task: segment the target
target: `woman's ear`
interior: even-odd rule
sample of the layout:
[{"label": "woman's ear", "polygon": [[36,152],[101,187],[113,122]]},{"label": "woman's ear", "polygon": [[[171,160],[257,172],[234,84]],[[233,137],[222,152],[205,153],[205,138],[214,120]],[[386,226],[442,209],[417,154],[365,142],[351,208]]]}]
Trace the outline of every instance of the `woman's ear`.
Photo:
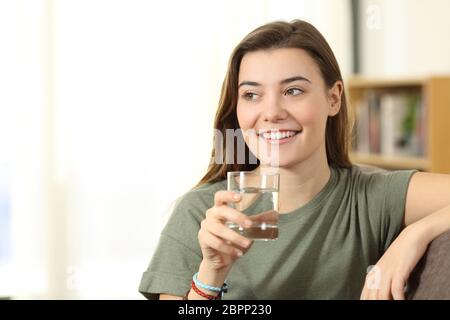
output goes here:
[{"label": "woman's ear", "polygon": [[328,94],[329,106],[328,115],[332,117],[336,115],[339,111],[341,106],[341,102],[343,90],[343,82],[339,80],[334,83],[334,85],[329,89]]}]

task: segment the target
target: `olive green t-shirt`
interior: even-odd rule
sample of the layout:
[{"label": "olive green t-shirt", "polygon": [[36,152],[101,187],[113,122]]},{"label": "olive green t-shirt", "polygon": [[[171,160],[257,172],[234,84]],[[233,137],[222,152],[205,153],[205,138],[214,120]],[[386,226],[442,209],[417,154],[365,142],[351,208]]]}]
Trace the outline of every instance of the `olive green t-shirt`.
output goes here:
[{"label": "olive green t-shirt", "polygon": [[[359,299],[368,267],[376,263],[400,232],[403,224],[407,187],[414,170],[390,171],[379,170],[367,172],[357,165],[349,169],[332,167],[330,179],[320,192],[307,204],[291,212],[279,215],[279,239],[274,241],[256,241],[245,255],[236,261],[226,280],[229,289],[222,299]],[[157,299],[159,293],[182,296],[189,290],[192,277],[198,270],[202,257],[197,235],[206,210],[213,206],[215,191],[226,190],[226,180],[207,184],[188,192],[178,200],[167,224],[163,230],[157,247],[146,272],[142,276],[139,291],[150,299]]]}]

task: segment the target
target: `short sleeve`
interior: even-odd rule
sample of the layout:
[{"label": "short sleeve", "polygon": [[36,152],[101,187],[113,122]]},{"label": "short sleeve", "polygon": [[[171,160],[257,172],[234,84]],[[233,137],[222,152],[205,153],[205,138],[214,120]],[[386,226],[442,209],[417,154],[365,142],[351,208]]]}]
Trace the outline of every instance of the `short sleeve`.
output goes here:
[{"label": "short sleeve", "polygon": [[367,201],[368,215],[372,232],[378,248],[378,254],[382,255],[388,248],[398,235],[402,229],[403,225],[407,191],[410,179],[417,170],[399,170],[395,171],[380,170],[367,174],[363,174],[363,198]]},{"label": "short sleeve", "polygon": [[159,241],[157,248],[147,270],[143,275],[140,283],[139,290],[146,298],[154,300],[158,299],[160,293],[164,293],[177,296],[184,296],[190,287],[190,282],[192,275],[196,272],[201,261],[201,254],[197,251],[190,248],[178,240],[168,235],[162,234]]},{"label": "short sleeve", "polygon": [[384,214],[382,217],[382,233],[384,241],[383,246],[383,252],[387,250],[391,244],[400,233],[404,225],[404,219],[407,193],[410,179],[417,170],[403,170],[399,171],[395,171],[389,174],[386,179],[385,198],[383,210]]},{"label": "short sleeve", "polygon": [[210,187],[207,187],[191,191],[176,201],[174,208],[161,234],[158,244],[148,267],[141,279],[139,290],[147,299],[158,299],[160,293],[164,293],[177,296],[184,296],[189,288],[192,277],[197,271],[202,259],[201,250],[198,241],[198,232],[200,228],[200,223],[204,219],[207,208],[213,207],[215,188]]}]

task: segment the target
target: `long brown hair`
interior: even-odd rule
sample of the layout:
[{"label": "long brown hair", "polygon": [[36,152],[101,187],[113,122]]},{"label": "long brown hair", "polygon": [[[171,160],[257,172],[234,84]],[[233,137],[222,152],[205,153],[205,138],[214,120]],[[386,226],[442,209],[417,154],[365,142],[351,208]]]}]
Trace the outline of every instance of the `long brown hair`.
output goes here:
[{"label": "long brown hair", "polygon": [[[315,61],[320,70],[326,86],[330,89],[338,81],[342,81],[341,73],[336,59],[328,43],[319,31],[313,25],[301,20],[294,20],[290,22],[278,21],[266,24],[249,33],[236,47],[233,51],[228,65],[228,69],[222,87],[218,109],[215,116],[214,128],[222,133],[224,138],[226,134],[226,129],[239,129],[236,110],[238,95],[238,76],[241,60],[246,53],[261,50],[284,48],[297,48],[305,50]],[[348,154],[350,139],[350,128],[345,90],[343,90],[340,110],[338,114],[328,118],[326,128],[326,153],[329,166],[349,168],[351,164]],[[196,186],[197,187],[210,182],[214,182],[225,179],[228,171],[250,171],[256,169],[259,165],[259,161],[255,164],[248,163],[240,164],[236,160],[237,151],[234,152],[235,158],[231,164],[223,163],[216,163],[216,144],[212,151],[210,164],[206,173]],[[226,141],[222,147],[221,154],[226,155]],[[249,154],[250,150],[245,144],[245,155]]]}]

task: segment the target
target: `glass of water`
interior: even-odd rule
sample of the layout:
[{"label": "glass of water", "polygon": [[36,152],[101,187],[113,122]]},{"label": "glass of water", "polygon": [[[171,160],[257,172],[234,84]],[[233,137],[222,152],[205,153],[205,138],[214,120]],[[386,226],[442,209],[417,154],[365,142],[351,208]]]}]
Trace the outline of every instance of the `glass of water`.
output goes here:
[{"label": "glass of water", "polygon": [[279,203],[278,199],[279,191],[279,183],[280,177],[278,173],[267,173],[261,172],[257,173],[244,171],[227,172],[227,190],[241,194],[241,200],[236,203],[229,203],[228,205],[247,215],[253,222],[252,226],[248,228],[244,228],[232,222],[226,223],[229,228],[250,239],[257,240],[276,240],[278,237],[278,217]]}]

